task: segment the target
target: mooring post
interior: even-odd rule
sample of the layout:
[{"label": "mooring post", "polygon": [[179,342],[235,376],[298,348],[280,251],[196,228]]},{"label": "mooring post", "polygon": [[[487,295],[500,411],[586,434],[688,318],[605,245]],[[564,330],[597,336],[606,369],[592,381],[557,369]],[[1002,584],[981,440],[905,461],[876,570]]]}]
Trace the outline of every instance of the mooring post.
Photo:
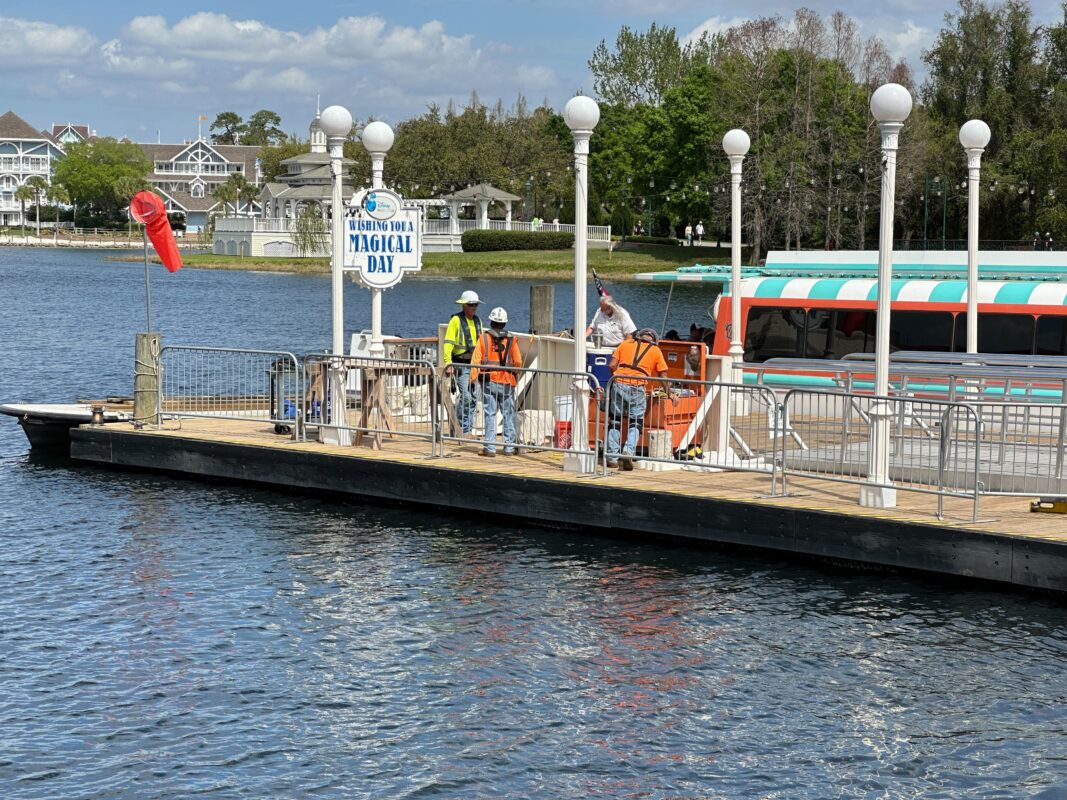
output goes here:
[{"label": "mooring post", "polygon": [[554,285],[531,285],[530,290],[530,332],[539,335],[551,335],[554,331]]},{"label": "mooring post", "polygon": [[162,336],[158,333],[137,333],[135,339],[134,403],[133,420],[135,427],[140,427],[146,424],[159,424],[159,361]]}]

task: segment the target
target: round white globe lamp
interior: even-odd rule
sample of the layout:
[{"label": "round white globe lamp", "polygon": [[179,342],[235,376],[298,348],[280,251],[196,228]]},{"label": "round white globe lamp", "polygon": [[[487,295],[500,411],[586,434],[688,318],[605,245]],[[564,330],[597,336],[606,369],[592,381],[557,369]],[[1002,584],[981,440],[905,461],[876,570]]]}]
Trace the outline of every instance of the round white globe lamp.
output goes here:
[{"label": "round white globe lamp", "polygon": [[565,122],[572,131],[592,131],[598,123],[600,118],[600,110],[598,104],[591,98],[583,95],[579,95],[572,98],[566,105],[563,112]]},{"label": "round white globe lamp", "polygon": [[345,108],[339,105],[332,105],[322,111],[319,123],[321,128],[328,138],[342,138],[347,136],[351,130],[353,122],[352,114]]},{"label": "round white globe lamp", "polygon": [[962,125],[959,132],[959,140],[962,146],[966,149],[983,149],[988,145],[991,138],[991,131],[988,125],[984,121],[976,119],[972,119]]},{"label": "round white globe lamp", "polygon": [[881,86],[872,94],[870,102],[870,110],[876,121],[880,123],[903,123],[909,115],[912,109],[912,98],[908,90],[899,84],[889,83]]},{"label": "round white globe lamp", "polygon": [[751,144],[750,137],[744,130],[738,129],[732,129],[725,134],[722,141],[723,150],[729,156],[745,156],[749,151]]}]

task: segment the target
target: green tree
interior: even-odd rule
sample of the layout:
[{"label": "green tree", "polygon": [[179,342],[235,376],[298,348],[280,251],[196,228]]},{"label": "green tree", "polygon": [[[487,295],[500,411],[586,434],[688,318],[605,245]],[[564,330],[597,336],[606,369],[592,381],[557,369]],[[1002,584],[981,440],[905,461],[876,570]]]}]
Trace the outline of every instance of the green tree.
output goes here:
[{"label": "green tree", "polygon": [[695,65],[708,62],[720,41],[703,34],[696,42],[681,44],[674,27],[660,27],[653,22],[647,32],[639,33],[624,25],[617,35],[613,50],[609,50],[605,40],[601,40],[588,64],[594,78],[594,88],[598,95],[608,102],[629,107],[641,103],[658,105],[669,90],[676,86]]},{"label": "green tree", "polygon": [[100,213],[116,218],[120,209],[125,207],[128,198],[120,197],[117,191],[117,182],[124,177],[145,181],[153,166],[138,145],[106,137],[71,144],[67,149],[66,155],[55,167],[55,180],[64,187],[75,202],[91,204]]},{"label": "green tree", "polygon": [[241,116],[232,111],[226,111],[218,114],[209,129],[213,132],[212,141],[216,144],[226,144],[230,145],[237,144],[247,128]]},{"label": "green tree", "polygon": [[323,216],[321,207],[315,202],[302,207],[292,225],[291,230],[294,243],[300,256],[315,255],[329,251],[329,230]]},{"label": "green tree", "polygon": [[286,134],[280,129],[281,117],[273,111],[263,109],[254,113],[248,120],[240,140],[241,144],[260,146],[264,146],[281,143],[286,140]]},{"label": "green tree", "polygon": [[294,156],[309,152],[310,148],[309,143],[294,137],[287,136],[277,144],[263,147],[260,152],[259,157],[261,174],[263,182],[273,182],[278,175],[284,172],[280,162]]},{"label": "green tree", "polygon": [[21,222],[21,235],[25,240],[25,225],[26,203],[34,198],[34,190],[30,186],[23,184],[16,189],[14,193],[14,198],[20,202],[21,210],[20,218]]},{"label": "green tree", "polygon": [[55,205],[56,209],[56,218],[57,226],[60,219],[60,206],[67,205],[70,203],[70,197],[65,187],[60,184],[54,182],[48,186],[47,196],[48,201]]},{"label": "green tree", "polygon": [[148,189],[150,185],[146,179],[127,175],[117,178],[114,185],[114,190],[117,197],[119,197],[127,208],[127,222],[128,232],[132,237],[132,227],[133,221],[128,209],[129,204],[134,195],[141,191]]},{"label": "green tree", "polygon": [[33,176],[26,180],[24,186],[29,187],[31,191],[36,215],[36,236],[40,239],[40,207],[42,198],[47,193],[48,187],[48,183],[46,179],[40,176]]}]

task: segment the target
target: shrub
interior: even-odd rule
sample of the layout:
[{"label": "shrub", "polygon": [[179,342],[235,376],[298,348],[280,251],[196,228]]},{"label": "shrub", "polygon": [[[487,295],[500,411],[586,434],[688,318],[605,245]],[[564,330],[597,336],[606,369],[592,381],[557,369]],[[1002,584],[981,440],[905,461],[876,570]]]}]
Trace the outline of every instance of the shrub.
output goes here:
[{"label": "shrub", "polygon": [[485,230],[469,230],[463,233],[461,241],[463,252],[476,252],[518,250],[561,250],[572,249],[574,242],[574,233],[558,232],[546,232]]},{"label": "shrub", "polygon": [[673,246],[677,246],[681,243],[678,239],[671,237],[639,236],[627,236],[626,241],[630,243],[664,245]]}]

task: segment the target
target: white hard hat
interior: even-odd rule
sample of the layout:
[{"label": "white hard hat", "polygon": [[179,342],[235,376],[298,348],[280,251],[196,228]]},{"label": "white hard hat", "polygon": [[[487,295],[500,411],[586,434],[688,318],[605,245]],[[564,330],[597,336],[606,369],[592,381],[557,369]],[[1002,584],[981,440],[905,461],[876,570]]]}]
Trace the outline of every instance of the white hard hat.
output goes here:
[{"label": "white hard hat", "polygon": [[508,320],[508,316],[506,310],[502,307],[496,307],[489,313],[489,320],[492,322],[507,324]]},{"label": "white hard hat", "polygon": [[460,298],[455,302],[462,305],[471,304],[478,304],[481,302],[476,292],[469,290],[463,292]]}]

